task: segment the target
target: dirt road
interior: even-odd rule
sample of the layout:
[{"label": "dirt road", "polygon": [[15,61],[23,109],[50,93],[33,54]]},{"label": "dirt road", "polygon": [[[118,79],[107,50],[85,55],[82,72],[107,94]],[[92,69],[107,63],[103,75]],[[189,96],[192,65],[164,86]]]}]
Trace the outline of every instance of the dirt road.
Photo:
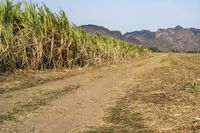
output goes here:
[{"label": "dirt road", "polygon": [[[27,133],[64,133],[79,132],[83,131],[89,127],[93,126],[98,127],[105,125],[106,123],[103,118],[107,115],[107,109],[111,107],[116,105],[117,101],[118,101],[127,95],[128,92],[133,89],[133,86],[137,86],[139,84],[143,84],[143,80],[141,80],[141,76],[147,75],[151,73],[158,68],[163,68],[169,65],[170,63],[164,60],[170,55],[166,54],[160,54],[147,59],[144,59],[133,62],[101,68],[94,71],[85,72],[85,73],[73,76],[56,81],[52,81],[45,84],[23,90],[14,91],[8,95],[11,95],[11,98],[2,98],[9,94],[7,94],[1,94],[1,96],[2,100],[9,100],[8,104],[13,105],[10,107],[13,107],[15,103],[23,102],[26,106],[19,106],[25,108],[33,102],[38,101],[38,98],[34,99],[36,97],[40,97],[39,100],[46,100],[45,105],[41,104],[38,108],[22,111],[18,113],[14,114],[16,120],[12,121],[7,121],[3,122],[1,128],[0,132],[4,133],[8,132]],[[59,90],[66,88],[72,86],[77,86],[75,90],[73,90],[68,94],[59,93],[58,89]],[[4,102],[0,102],[0,107],[3,107]],[[165,131],[163,130],[153,130],[157,132]],[[12,109],[4,109],[4,112],[11,110]],[[56,91],[53,96],[51,91]],[[32,101],[29,104],[25,104],[28,101]],[[48,96],[45,92],[49,91]],[[48,97],[44,99],[45,96]],[[39,102],[35,102],[38,104]]]}]

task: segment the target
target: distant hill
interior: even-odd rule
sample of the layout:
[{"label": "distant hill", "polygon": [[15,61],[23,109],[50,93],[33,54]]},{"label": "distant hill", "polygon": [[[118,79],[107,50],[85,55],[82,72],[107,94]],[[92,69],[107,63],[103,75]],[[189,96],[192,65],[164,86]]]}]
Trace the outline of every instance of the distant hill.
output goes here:
[{"label": "distant hill", "polygon": [[85,25],[80,27],[84,29],[88,32],[93,34],[98,33],[102,34],[103,35],[112,37],[125,40],[131,42],[141,44],[149,48],[153,48],[157,49],[161,51],[168,51],[187,52],[200,52],[200,29],[190,28],[184,28],[180,26],[177,26],[173,28],[164,29],[160,29],[156,32],[152,32],[148,30],[135,31],[126,33],[123,36],[120,31],[111,31],[108,29],[104,27],[93,25]]},{"label": "distant hill", "polygon": [[159,29],[156,33],[155,39],[153,40],[154,46],[163,51],[175,51],[192,52],[199,52],[200,50],[200,30],[192,28],[188,29],[183,28],[179,26],[178,26],[174,28],[164,29]]},{"label": "distant hill", "polygon": [[84,25],[80,26],[81,28],[86,30],[88,33],[94,34],[98,33],[105,36],[108,36],[119,39],[123,39],[123,36],[121,32],[119,31],[111,31],[108,29],[102,26],[90,25],[92,24],[88,25]]},{"label": "distant hill", "polygon": [[155,37],[156,33],[155,35],[155,32],[152,32],[148,30],[140,30],[142,31],[137,31],[125,33],[123,36],[124,39],[131,42],[135,43],[144,44],[148,44],[146,43],[150,44]]}]

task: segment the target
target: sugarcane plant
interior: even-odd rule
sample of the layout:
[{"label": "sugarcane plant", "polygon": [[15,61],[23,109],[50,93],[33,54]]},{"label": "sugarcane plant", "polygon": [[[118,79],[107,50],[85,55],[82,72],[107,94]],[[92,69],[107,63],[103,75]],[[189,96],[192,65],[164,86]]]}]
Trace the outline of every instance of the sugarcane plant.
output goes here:
[{"label": "sugarcane plant", "polygon": [[59,13],[53,13],[44,3],[41,7],[36,4],[28,2],[12,2],[11,0],[7,0],[4,2],[0,1],[0,72],[6,72],[15,70],[19,69],[40,70],[51,69],[66,68],[83,67],[93,65],[102,65],[106,63],[115,63],[121,61],[126,61],[134,58],[135,57],[147,55],[150,52],[142,46],[137,45],[129,43],[128,42],[107,37],[98,34],[92,35],[87,33],[82,29],[69,22],[64,11],[61,10]]}]

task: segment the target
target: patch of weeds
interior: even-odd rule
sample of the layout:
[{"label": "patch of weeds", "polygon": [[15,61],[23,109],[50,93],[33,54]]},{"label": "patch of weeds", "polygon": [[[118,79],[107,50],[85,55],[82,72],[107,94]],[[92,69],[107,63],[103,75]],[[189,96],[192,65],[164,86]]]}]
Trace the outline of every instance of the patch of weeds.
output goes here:
[{"label": "patch of weeds", "polygon": [[139,130],[131,129],[119,126],[101,126],[103,127],[94,128],[89,131],[84,132],[87,133],[152,133],[152,131],[148,130]]},{"label": "patch of weeds", "polygon": [[7,83],[9,82],[18,81],[23,78],[26,79],[28,78],[28,75],[25,73],[18,73],[14,74],[8,74],[0,75],[0,83],[8,82]]},{"label": "patch of weeds", "polygon": [[118,105],[118,106],[113,107],[110,109],[109,116],[106,118],[107,120],[108,121],[115,124],[118,124],[124,121],[124,118],[122,112],[123,112],[122,108]]},{"label": "patch of weeds", "polygon": [[0,74],[0,83],[2,83],[6,81],[6,80],[5,76],[1,76]]},{"label": "patch of weeds", "polygon": [[45,93],[40,96],[33,97],[31,101],[23,103],[19,103],[9,112],[5,114],[0,115],[0,123],[3,123],[5,121],[9,121],[16,120],[17,115],[22,115],[28,112],[34,111],[35,110],[42,106],[46,105],[53,100],[57,99],[62,96],[73,91],[74,90],[78,89],[80,87],[77,85],[72,85],[74,86],[69,86],[62,89],[57,90],[53,90],[49,92]]},{"label": "patch of weeds", "polygon": [[173,59],[172,58],[171,62],[173,65],[177,65],[177,61]]},{"label": "patch of weeds", "polygon": [[5,98],[5,99],[14,97],[11,95],[7,95],[3,97]]},{"label": "patch of weeds", "polygon": [[142,114],[137,112],[133,112],[133,110],[126,106],[127,104],[123,98],[116,106],[110,108],[108,114],[108,116],[104,119],[107,124],[107,125],[99,127],[91,127],[90,130],[89,130],[84,133],[151,133],[152,131],[145,127],[143,123]]},{"label": "patch of weeds", "polygon": [[195,91],[200,90],[200,82],[189,82],[185,83],[181,88],[180,86],[179,90],[184,91],[194,92]]},{"label": "patch of weeds", "polygon": [[15,120],[15,118],[12,113],[8,112],[8,113],[0,115],[0,123],[1,125],[4,121],[8,121]]},{"label": "patch of weeds", "polygon": [[131,112],[127,109],[121,106],[117,105],[117,106],[111,108],[109,114],[109,115],[106,119],[107,121],[116,125],[120,125],[126,127],[134,128],[138,128],[141,129],[145,127],[141,124],[142,119],[141,116],[141,114],[137,112]]},{"label": "patch of weeds", "polygon": [[[0,94],[4,94],[9,93],[15,91],[23,90],[28,88],[33,87],[44,84],[51,81],[60,80],[64,78],[65,77],[50,78],[44,78],[46,79],[37,78],[39,79],[32,77],[31,78],[29,77],[30,78],[26,77],[28,78],[23,81],[22,82],[22,83],[14,87],[6,88],[0,88]],[[24,78],[26,78],[25,76]]]}]

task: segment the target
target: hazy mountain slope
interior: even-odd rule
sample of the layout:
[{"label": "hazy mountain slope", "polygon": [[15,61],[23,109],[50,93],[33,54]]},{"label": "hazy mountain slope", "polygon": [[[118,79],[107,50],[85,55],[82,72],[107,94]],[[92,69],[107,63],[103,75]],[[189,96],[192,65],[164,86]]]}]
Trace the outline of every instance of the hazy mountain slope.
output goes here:
[{"label": "hazy mountain slope", "polygon": [[163,51],[175,51],[192,52],[196,52],[200,51],[200,33],[198,29],[186,29],[179,27],[174,27],[176,28],[163,29],[159,29],[156,33],[155,39],[153,41],[156,47]]},{"label": "hazy mountain slope", "polygon": [[98,33],[105,36],[108,36],[119,39],[123,39],[122,33],[119,31],[111,31],[108,29],[102,26],[90,25],[92,24],[88,25],[84,25],[80,26],[81,28],[85,30],[89,33],[94,34]]},{"label": "hazy mountain slope", "polygon": [[190,28],[183,28],[180,26],[176,26],[175,28],[161,29],[155,32],[153,32],[146,30],[129,32],[122,35],[121,32],[117,31],[110,31],[110,30],[100,26],[90,25],[83,25],[85,26],[80,26],[88,32],[94,34],[94,33],[98,33],[102,34],[106,36],[110,36],[116,38],[126,40],[130,42],[141,44],[149,48],[156,48],[162,51],[171,51],[190,52],[199,52],[200,50],[200,29]]},{"label": "hazy mountain slope", "polygon": [[140,44],[142,44],[147,47],[152,47],[151,45],[153,40],[154,40],[156,33],[154,32],[152,32],[148,30],[140,30],[142,31],[137,31],[125,33],[123,36],[124,39],[130,42],[134,42]]}]

